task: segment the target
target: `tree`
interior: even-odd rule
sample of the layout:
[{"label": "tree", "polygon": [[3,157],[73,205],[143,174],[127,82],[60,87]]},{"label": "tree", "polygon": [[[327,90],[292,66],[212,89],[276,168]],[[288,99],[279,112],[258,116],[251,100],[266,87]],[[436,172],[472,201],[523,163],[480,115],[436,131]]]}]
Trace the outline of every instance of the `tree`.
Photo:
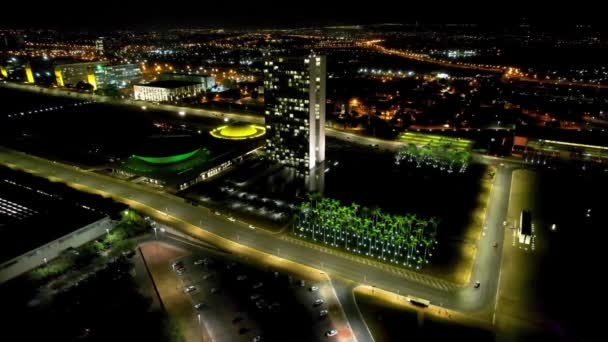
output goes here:
[{"label": "tree", "polygon": [[[353,202],[350,206],[344,206],[336,199],[324,198],[317,194],[313,193],[308,195],[309,201],[298,204],[299,213],[295,215],[294,234],[297,230],[299,235],[308,237],[316,242],[318,233],[323,235],[323,243],[339,248],[360,253],[362,248],[366,248],[366,255],[384,260],[389,256],[389,261],[419,268],[423,264],[428,263],[428,257],[435,241],[438,222],[436,218],[425,219],[419,218],[414,214],[408,214],[404,216],[392,215],[382,212],[380,208],[369,209]],[[422,254],[419,246],[424,246],[425,250]],[[405,249],[405,255],[401,252]],[[304,233],[309,231],[310,235]]]}]

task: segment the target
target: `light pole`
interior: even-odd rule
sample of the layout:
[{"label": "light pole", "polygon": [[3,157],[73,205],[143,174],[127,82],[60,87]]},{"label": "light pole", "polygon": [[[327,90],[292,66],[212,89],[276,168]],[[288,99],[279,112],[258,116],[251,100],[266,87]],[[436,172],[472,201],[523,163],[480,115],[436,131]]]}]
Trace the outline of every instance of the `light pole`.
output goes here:
[{"label": "light pole", "polygon": [[109,228],[107,228],[105,229],[108,236],[110,235],[110,233]]},{"label": "light pole", "polygon": [[155,239],[157,240],[157,227],[153,227],[155,235]]}]

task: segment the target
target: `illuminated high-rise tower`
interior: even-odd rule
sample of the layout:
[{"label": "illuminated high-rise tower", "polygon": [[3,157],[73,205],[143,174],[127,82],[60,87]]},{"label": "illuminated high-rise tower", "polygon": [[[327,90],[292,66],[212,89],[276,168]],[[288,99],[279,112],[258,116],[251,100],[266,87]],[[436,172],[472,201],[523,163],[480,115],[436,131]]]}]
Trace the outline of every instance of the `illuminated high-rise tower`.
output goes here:
[{"label": "illuminated high-rise tower", "polygon": [[265,118],[267,131],[266,150],[270,160],[293,167],[302,175],[309,175],[310,170],[325,160],[325,128],[326,76],[326,57],[313,54],[304,58],[275,58],[265,62],[264,73]]}]

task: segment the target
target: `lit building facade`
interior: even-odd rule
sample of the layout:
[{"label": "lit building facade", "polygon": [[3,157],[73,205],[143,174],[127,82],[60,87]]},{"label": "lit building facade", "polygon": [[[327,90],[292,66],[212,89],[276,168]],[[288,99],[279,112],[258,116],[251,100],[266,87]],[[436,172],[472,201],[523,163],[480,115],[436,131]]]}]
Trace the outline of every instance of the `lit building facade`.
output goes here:
[{"label": "lit building facade", "polygon": [[[106,64],[103,62],[86,62],[84,63],[73,63],[56,65],[54,71],[56,78],[57,85],[62,86],[74,86],[80,82],[95,83],[94,70],[97,68],[101,68]],[[95,89],[97,84],[92,84]]]},{"label": "lit building facade", "polygon": [[138,64],[120,64],[116,65],[99,65],[94,70],[97,86],[101,88],[112,86],[119,88],[124,88],[134,83],[141,81],[142,73],[141,75],[141,70]]},{"label": "lit building facade", "polygon": [[124,88],[132,84],[141,80],[141,70],[137,64],[119,64],[111,65],[104,62],[87,62],[85,63],[75,63],[56,65],[54,71],[56,79],[56,83],[60,86],[74,86],[80,82],[85,82],[91,84],[96,89],[111,86],[115,86],[118,88]]},{"label": "lit building facade", "polygon": [[294,167],[299,174],[309,176],[310,170],[325,160],[325,113],[326,91],[326,61],[325,56],[313,55],[303,58],[277,58],[265,62],[264,69],[265,78],[264,83],[265,109],[265,117],[267,133],[266,150],[269,159],[282,164]]},{"label": "lit building facade", "polygon": [[216,84],[215,77],[208,75],[198,74],[176,73],[161,73],[159,76],[159,80],[164,81],[182,81],[200,83],[203,85],[203,91],[207,92]]},{"label": "lit building facade", "polygon": [[134,99],[141,100],[159,102],[172,102],[180,99],[197,96],[203,92],[203,85],[197,82],[173,81],[158,81],[150,83],[134,85]]}]

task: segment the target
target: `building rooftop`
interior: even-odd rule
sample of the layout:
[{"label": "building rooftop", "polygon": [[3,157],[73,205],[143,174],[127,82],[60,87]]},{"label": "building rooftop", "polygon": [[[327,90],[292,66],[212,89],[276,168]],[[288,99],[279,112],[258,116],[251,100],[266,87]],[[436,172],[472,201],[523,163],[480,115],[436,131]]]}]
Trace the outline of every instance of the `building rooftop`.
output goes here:
[{"label": "building rooftop", "polygon": [[173,136],[163,137],[153,136],[141,141],[141,146],[133,150],[132,156],[116,163],[112,168],[131,174],[161,181],[171,187],[192,180],[205,171],[259,146],[260,140],[249,140],[238,142],[229,140],[215,139],[207,134],[194,137],[180,136]]},{"label": "building rooftop", "polygon": [[143,86],[161,88],[170,88],[170,89],[183,87],[187,86],[200,84],[201,83],[184,81],[168,80],[164,80],[162,81],[156,81],[144,84],[138,84],[138,86]]},{"label": "building rooftop", "polygon": [[2,248],[0,248],[0,263],[21,255],[55,240],[102,218],[106,215],[102,212],[81,203],[84,202],[90,204],[86,196],[81,193],[62,184],[53,183],[48,180],[6,168],[0,166],[0,234],[2,238]]},{"label": "building rooftop", "polygon": [[249,124],[237,123],[235,124],[222,126],[215,129],[210,132],[211,135],[216,138],[234,140],[239,140],[257,138],[263,136],[265,133],[265,128],[261,126]]},{"label": "building rooftop", "polygon": [[193,76],[206,77],[210,77],[210,75],[208,74],[190,73],[178,72],[163,72],[159,75],[169,75],[188,76]]}]

